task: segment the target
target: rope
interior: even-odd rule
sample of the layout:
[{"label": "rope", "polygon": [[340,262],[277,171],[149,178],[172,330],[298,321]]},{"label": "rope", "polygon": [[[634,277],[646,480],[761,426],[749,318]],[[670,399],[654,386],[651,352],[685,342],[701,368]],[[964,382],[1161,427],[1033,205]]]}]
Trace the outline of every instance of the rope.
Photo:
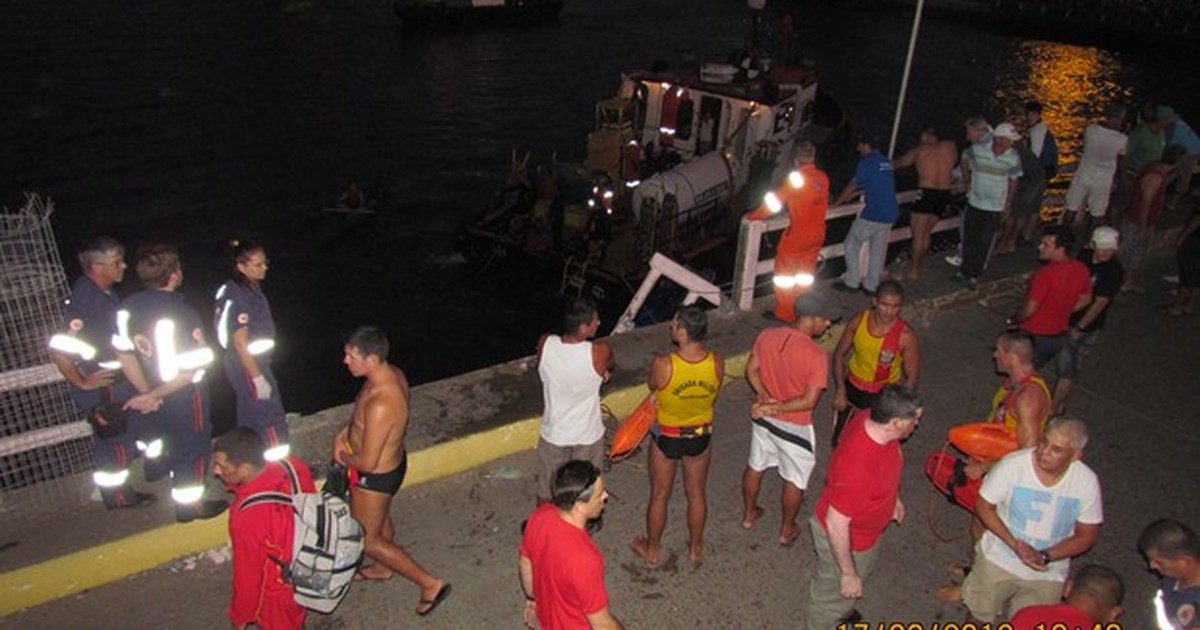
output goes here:
[{"label": "rope", "polygon": [[[939,531],[937,527],[934,509],[934,502],[935,492],[938,496],[942,496],[930,479],[931,484],[928,493],[928,501],[927,510],[928,526],[931,532],[940,542],[945,543],[952,542],[962,538],[963,534],[952,536],[945,536]],[[947,441],[942,448],[940,452],[941,456],[945,457],[951,444]],[[970,522],[968,520],[967,533],[969,533]]]}]

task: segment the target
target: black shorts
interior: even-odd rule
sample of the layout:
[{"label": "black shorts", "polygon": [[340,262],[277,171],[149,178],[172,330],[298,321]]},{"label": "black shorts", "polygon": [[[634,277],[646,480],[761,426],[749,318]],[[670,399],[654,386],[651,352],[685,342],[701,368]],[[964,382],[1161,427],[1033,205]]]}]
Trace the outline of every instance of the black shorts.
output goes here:
[{"label": "black shorts", "polygon": [[398,467],[390,472],[380,473],[367,473],[359,471],[359,479],[355,487],[358,489],[394,495],[401,488],[407,472],[407,453],[405,452]]},{"label": "black shorts", "polygon": [[952,194],[947,190],[941,190],[925,188],[921,188],[921,198],[913,204],[910,211],[915,214],[926,214],[938,216],[944,215],[948,206],[952,200]]},{"label": "black shorts", "polygon": [[844,383],[848,403],[857,409],[869,409],[873,407],[878,397],[878,393],[871,393],[856,387],[848,378]]},{"label": "black shorts", "polygon": [[669,459],[677,460],[683,457],[695,457],[704,453],[710,445],[711,434],[684,438],[678,438],[655,434],[654,440],[660,451]]}]

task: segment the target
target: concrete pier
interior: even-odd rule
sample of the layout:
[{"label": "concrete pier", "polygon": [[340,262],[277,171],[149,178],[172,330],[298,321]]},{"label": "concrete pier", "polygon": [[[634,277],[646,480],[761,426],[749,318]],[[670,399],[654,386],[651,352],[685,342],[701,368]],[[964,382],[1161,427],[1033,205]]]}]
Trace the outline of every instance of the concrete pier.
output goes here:
[{"label": "concrete pier", "polygon": [[[405,580],[357,584],[333,616],[311,615],[308,628],[424,627],[439,628],[520,627],[523,601],[516,575],[518,527],[534,505],[533,474],[541,391],[532,360],[526,358],[414,389],[409,481],[393,507],[398,539],[420,562],[455,585],[454,595],[433,615],[422,620],[413,613],[419,591]],[[704,564],[695,570],[687,565],[683,491],[676,488],[664,543],[668,557],[661,569],[647,570],[626,545],[643,530],[648,487],[644,452],[614,467],[608,477],[612,494],[603,529],[595,537],[606,557],[611,610],[631,628],[791,628],[801,625],[813,555],[807,530],[790,550],[777,546],[779,479],[769,473],[761,501],[767,513],[753,532],[741,529],[740,479],[748,450],[750,391],[742,376],[743,359],[758,331],[771,324],[760,315],[772,305],[763,299],[754,312],[711,316],[711,346],[730,357],[730,376],[719,400],[708,491],[709,511]],[[1200,337],[1197,317],[1173,318],[1159,310],[1169,286],[1158,279],[1174,265],[1161,251],[1144,272],[1147,293],[1122,295],[1115,303],[1101,344],[1082,376],[1069,413],[1088,422],[1094,438],[1084,459],[1099,473],[1104,492],[1105,522],[1098,545],[1084,558],[1114,567],[1127,581],[1126,627],[1149,627],[1155,581],[1134,547],[1138,531],[1153,518],[1171,516],[1200,527],[1197,383]],[[0,627],[181,628],[226,627],[231,568],[225,543],[225,519],[176,526],[167,500],[144,510],[111,513],[89,502],[49,520],[6,519],[0,526]],[[964,290],[938,256],[927,261],[927,277],[910,288],[908,316],[921,338],[924,356],[921,385],[928,409],[919,431],[907,444],[902,496],[908,507],[908,520],[885,533],[882,561],[859,608],[871,622],[960,622],[966,610],[937,602],[932,592],[950,580],[943,567],[967,559],[966,514],[931,494],[919,466],[926,454],[942,447],[947,427],[982,417],[999,382],[990,359],[993,338],[1018,305],[1025,275],[1035,267],[1033,248],[1027,246],[994,261],[979,291]],[[613,338],[618,366],[606,391],[606,403],[622,417],[641,397],[650,357],[668,348],[665,327],[655,326]],[[301,418],[293,428],[298,453],[316,465],[327,460],[330,438],[347,418],[348,406]],[[800,514],[804,524],[824,483],[832,395],[827,392],[817,415],[818,471]],[[855,307],[866,307],[865,296],[839,296]],[[400,367],[421,358],[395,356]]]}]

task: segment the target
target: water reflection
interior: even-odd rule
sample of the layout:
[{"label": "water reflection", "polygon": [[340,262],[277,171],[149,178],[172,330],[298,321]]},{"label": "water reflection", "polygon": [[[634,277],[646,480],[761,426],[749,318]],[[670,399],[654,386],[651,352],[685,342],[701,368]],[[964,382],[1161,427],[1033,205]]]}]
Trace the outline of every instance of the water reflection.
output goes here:
[{"label": "water reflection", "polygon": [[1076,162],[1082,147],[1082,134],[1087,124],[1101,116],[1106,106],[1116,102],[1129,102],[1132,90],[1119,84],[1117,80],[1123,69],[1122,61],[1117,55],[1104,50],[1043,41],[1028,41],[1022,43],[998,78],[996,100],[1009,119],[1017,119],[1023,101],[1038,100],[1044,107],[1043,118],[1055,135],[1063,162]]}]

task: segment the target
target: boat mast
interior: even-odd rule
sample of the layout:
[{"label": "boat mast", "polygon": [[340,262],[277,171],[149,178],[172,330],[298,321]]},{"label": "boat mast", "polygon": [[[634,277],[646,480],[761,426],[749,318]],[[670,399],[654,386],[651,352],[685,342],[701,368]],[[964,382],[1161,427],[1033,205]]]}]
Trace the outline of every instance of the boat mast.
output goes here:
[{"label": "boat mast", "polygon": [[910,72],[915,50],[923,8],[924,0],[918,0],[916,7],[902,79],[888,151],[888,159],[893,158],[900,122],[902,115]]}]

